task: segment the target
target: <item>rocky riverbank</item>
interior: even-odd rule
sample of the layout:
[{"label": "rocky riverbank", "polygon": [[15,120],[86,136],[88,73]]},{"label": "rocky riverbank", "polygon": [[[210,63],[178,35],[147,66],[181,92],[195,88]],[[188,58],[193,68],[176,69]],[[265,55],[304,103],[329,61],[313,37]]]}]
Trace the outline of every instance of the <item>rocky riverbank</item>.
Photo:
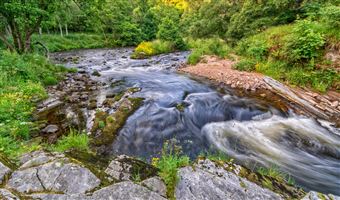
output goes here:
[{"label": "rocky riverbank", "polygon": [[[70,66],[79,68],[78,72],[69,74],[57,85],[48,88],[49,98],[39,104],[35,117],[41,131],[35,133],[34,138],[41,138],[46,143],[54,143],[62,136],[68,133],[70,129],[85,130],[89,136],[91,153],[77,151],[72,149],[63,153],[58,153],[40,150],[23,155],[14,164],[0,154],[0,199],[54,199],[58,200],[89,199],[167,199],[167,186],[159,175],[160,169],[136,158],[124,156],[133,150],[146,151],[142,147],[147,146],[146,150],[157,149],[158,143],[162,144],[162,140],[157,140],[157,137],[175,138],[181,133],[185,136],[190,135],[180,129],[171,129],[171,124],[163,123],[169,121],[179,128],[182,117],[191,109],[196,112],[195,106],[225,102],[214,100],[218,95],[207,101],[201,101],[205,98],[214,96],[213,89],[197,83],[187,77],[172,73],[184,58],[180,53],[156,57],[149,60],[135,61],[129,59],[130,50],[125,49],[88,51],[82,56],[71,52],[59,57]],[[313,192],[307,193],[282,179],[259,174],[254,170],[250,170],[231,161],[209,159],[200,156],[189,165],[178,169],[178,182],[175,187],[174,196],[178,199],[294,199],[338,199],[332,195],[328,196]],[[256,78],[260,74],[248,78],[254,87],[247,90],[264,99],[270,97],[263,91],[268,91],[265,78],[260,79],[265,83],[256,86]],[[127,153],[113,153],[111,148],[122,145]],[[212,107],[208,106],[196,111],[209,111]],[[288,105],[281,98],[277,98],[277,103]],[[230,100],[223,109],[232,106],[234,102]],[[196,143],[186,149],[200,148]],[[192,118],[196,120],[203,114],[199,113]],[[178,138],[182,141],[193,142],[189,139]],[[181,118],[170,118],[169,114],[175,115]],[[235,102],[243,102],[242,99],[234,99]],[[241,83],[235,82],[234,88]],[[136,120],[135,124],[131,123],[131,119]],[[171,99],[178,96],[180,100]],[[191,129],[184,126],[183,130]],[[129,122],[130,126],[123,128]],[[165,129],[167,135],[162,135]],[[144,134],[153,131],[154,134]],[[250,111],[255,108],[250,106]],[[171,135],[175,131],[175,137]],[[181,92],[183,87],[187,88]]]},{"label": "rocky riverbank", "polygon": [[[21,156],[17,165],[8,166],[4,163],[0,162],[0,180],[2,180],[0,187],[0,198],[6,200],[32,199],[47,200],[82,200],[87,199],[91,200],[112,199],[167,199],[166,192],[167,188],[161,178],[157,176],[158,169],[139,160],[126,156],[121,155],[111,160],[107,166],[103,168],[98,167],[88,167],[88,164],[64,154],[40,151],[36,151]],[[304,196],[304,200],[311,199],[340,199],[340,198],[330,195],[328,196],[313,192],[306,194],[303,191],[274,180],[272,178],[259,175],[231,162],[219,161],[212,161],[201,157],[190,166],[179,169],[179,181],[176,187],[175,193],[176,199],[182,200],[197,199],[270,199],[300,199]],[[258,180],[267,181],[267,189],[249,180]],[[274,192],[268,189],[268,180],[272,184],[271,188]],[[135,178],[138,172],[138,179]]]},{"label": "rocky riverbank", "polygon": [[199,64],[192,66],[183,66],[179,71],[208,79],[229,88],[240,90],[251,96],[256,96],[271,102],[275,101],[282,107],[282,101],[286,102],[284,107],[291,108],[297,113],[303,114],[308,116],[315,117],[333,122],[339,127],[340,125],[340,94],[331,90],[325,94],[316,93],[305,88],[291,87],[274,80],[261,74],[250,72],[245,72],[236,70],[232,67],[236,62],[229,60],[222,60],[216,57],[206,56]]}]

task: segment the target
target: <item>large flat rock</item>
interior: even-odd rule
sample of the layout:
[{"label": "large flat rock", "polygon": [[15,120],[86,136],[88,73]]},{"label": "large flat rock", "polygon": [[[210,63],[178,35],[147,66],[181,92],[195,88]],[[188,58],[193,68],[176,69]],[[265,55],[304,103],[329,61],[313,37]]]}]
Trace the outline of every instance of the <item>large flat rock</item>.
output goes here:
[{"label": "large flat rock", "polygon": [[36,194],[29,196],[34,199],[45,200],[165,200],[165,198],[158,194],[140,185],[134,183],[130,181],[121,182],[101,189],[95,192],[91,195],[78,194],[78,195],[67,194],[69,195],[62,194]]},{"label": "large flat rock", "polygon": [[210,169],[204,169],[197,166],[194,169],[191,167],[180,168],[179,174],[180,180],[176,188],[176,199],[181,200],[193,200],[191,199],[200,200],[210,199],[219,200],[225,200],[229,199],[236,200],[264,200],[268,199],[272,200],[281,199],[279,195],[267,189],[265,189],[245,179],[239,177],[233,173],[223,170],[219,168],[215,168],[212,164]]},{"label": "large flat rock", "polygon": [[84,193],[95,188],[100,184],[100,180],[88,169],[70,161],[70,160],[59,155],[47,155],[41,152],[36,154],[28,159],[21,159],[22,166],[18,170],[13,173],[8,181],[7,186],[21,193],[44,192],[44,191],[61,192],[67,194],[73,194]]}]

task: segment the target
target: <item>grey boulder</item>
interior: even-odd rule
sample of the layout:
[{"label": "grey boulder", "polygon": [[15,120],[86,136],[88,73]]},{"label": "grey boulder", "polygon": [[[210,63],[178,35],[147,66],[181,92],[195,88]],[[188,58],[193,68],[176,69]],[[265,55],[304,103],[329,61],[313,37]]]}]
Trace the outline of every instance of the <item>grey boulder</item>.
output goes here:
[{"label": "grey boulder", "polygon": [[11,174],[11,169],[6,166],[2,163],[0,161],[0,184],[2,184],[5,178],[5,176],[9,174],[10,172]]},{"label": "grey boulder", "polygon": [[122,182],[106,187],[94,192],[92,195],[79,194],[75,195],[68,194],[36,194],[29,196],[34,199],[45,200],[165,200],[165,198],[154,192],[146,188],[134,183],[130,181],[125,181],[127,182]]},{"label": "grey boulder", "polygon": [[166,186],[162,180],[158,177],[152,177],[150,178],[145,180],[141,182],[142,185],[159,194],[162,196],[166,197],[166,193],[167,189]]},{"label": "grey boulder", "polygon": [[340,197],[339,196],[329,195],[325,195],[314,191],[310,191],[312,192],[307,193],[305,197],[300,200],[340,200]]},{"label": "grey boulder", "polygon": [[206,160],[205,166],[209,165],[210,167],[206,169],[199,165],[196,165],[194,169],[190,167],[181,168],[179,172],[180,181],[177,185],[175,194],[177,200],[189,200],[193,199],[198,200],[206,200],[210,199],[219,200],[261,200],[272,199],[270,200],[282,199],[279,195],[267,189],[265,189],[245,179],[239,177],[233,173],[227,171],[215,165],[210,160]]},{"label": "grey boulder", "polygon": [[[38,156],[26,161],[24,165],[30,168],[25,168],[14,172],[11,176],[7,184],[8,187],[22,193],[41,192],[46,191],[61,192],[67,194],[73,194],[84,193],[95,188],[100,184],[100,180],[89,170],[77,164],[70,162],[70,160],[66,158],[62,158],[54,160],[50,162],[44,162],[51,159],[44,157],[39,153]],[[37,166],[29,167],[33,165],[27,163],[45,163]]]},{"label": "grey boulder", "polygon": [[87,199],[96,200],[110,199],[119,200],[137,199],[144,200],[165,200],[165,198],[154,192],[146,188],[134,183],[130,181],[126,181],[109,186],[95,192],[94,192],[92,196]]}]

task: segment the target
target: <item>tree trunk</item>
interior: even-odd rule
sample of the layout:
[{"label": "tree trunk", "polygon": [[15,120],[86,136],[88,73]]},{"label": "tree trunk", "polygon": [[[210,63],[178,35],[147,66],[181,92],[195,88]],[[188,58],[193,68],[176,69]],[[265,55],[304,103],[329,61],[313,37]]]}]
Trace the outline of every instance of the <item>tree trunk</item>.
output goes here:
[{"label": "tree trunk", "polygon": [[25,44],[25,52],[27,52],[31,51],[31,37],[29,36],[30,37],[26,37]]},{"label": "tree trunk", "polygon": [[63,38],[63,29],[61,24],[59,23],[60,36],[61,35]]},{"label": "tree trunk", "polygon": [[12,33],[10,26],[6,26],[5,30],[6,28],[6,35],[11,35]]},{"label": "tree trunk", "polygon": [[42,29],[43,28],[39,27],[39,34],[41,37],[42,33]]},{"label": "tree trunk", "polygon": [[9,43],[5,36],[1,35],[0,36],[0,40],[3,41],[3,42],[7,47],[10,51],[14,52],[15,50],[15,49],[12,44]]},{"label": "tree trunk", "polygon": [[68,27],[66,23],[65,28],[65,33],[67,37],[68,34]]}]

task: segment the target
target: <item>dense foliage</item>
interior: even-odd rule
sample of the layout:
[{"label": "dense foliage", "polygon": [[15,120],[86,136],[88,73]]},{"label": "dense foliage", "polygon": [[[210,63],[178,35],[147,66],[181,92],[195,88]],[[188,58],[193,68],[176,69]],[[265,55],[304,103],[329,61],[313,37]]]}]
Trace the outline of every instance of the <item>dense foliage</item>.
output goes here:
[{"label": "dense foliage", "polygon": [[31,133],[37,128],[36,124],[31,122],[32,112],[34,111],[36,102],[47,97],[47,95],[43,86],[56,84],[62,73],[66,72],[66,68],[53,66],[46,58],[35,54],[28,54],[23,56],[5,51],[0,51],[0,135],[0,151],[1,151],[10,156],[15,156],[21,153],[27,148],[32,148],[32,145],[25,145],[29,138],[30,140]]}]

